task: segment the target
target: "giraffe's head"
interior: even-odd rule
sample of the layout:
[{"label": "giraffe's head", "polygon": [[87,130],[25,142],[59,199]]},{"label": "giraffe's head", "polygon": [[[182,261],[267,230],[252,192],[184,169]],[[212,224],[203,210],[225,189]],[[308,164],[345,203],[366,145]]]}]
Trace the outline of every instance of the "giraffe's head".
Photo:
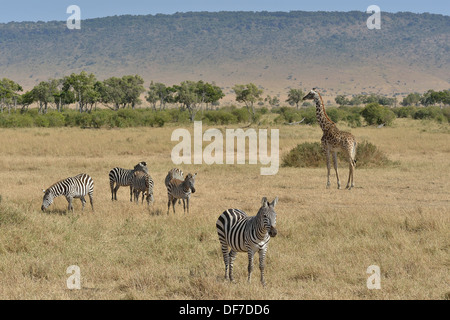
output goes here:
[{"label": "giraffe's head", "polygon": [[276,213],[274,209],[278,201],[278,197],[276,197],[270,204],[265,196],[262,199],[262,205],[258,213],[263,215],[264,226],[268,232],[268,233],[270,237],[274,237],[277,235],[276,222]]},{"label": "giraffe's head", "polygon": [[302,100],[312,100],[318,95],[318,91],[317,93],[316,88],[314,88],[305,96],[304,96]]}]

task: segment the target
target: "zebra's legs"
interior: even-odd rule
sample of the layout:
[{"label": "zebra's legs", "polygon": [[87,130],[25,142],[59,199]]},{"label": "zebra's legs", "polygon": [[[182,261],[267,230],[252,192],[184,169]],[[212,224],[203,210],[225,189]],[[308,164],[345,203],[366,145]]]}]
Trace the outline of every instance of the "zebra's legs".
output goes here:
[{"label": "zebra's legs", "polygon": [[250,282],[251,278],[251,274],[253,270],[253,262],[254,252],[251,250],[249,250],[248,253],[248,282]]},{"label": "zebra's legs", "polygon": [[228,261],[229,269],[229,278],[232,283],[234,281],[233,272],[233,264],[235,259],[237,255],[237,252],[232,249],[231,249],[229,253]]},{"label": "zebra's legs", "polygon": [[110,182],[110,186],[112,197],[111,199],[113,202],[114,198],[114,182]]},{"label": "zebra's legs", "polygon": [[120,187],[121,186],[117,185],[116,186],[114,189],[114,200],[117,200],[117,192]]},{"label": "zebra's legs", "polygon": [[259,250],[259,266],[261,274],[261,282],[264,287],[266,285],[264,277],[265,261],[265,257],[267,249],[267,247],[264,249]]},{"label": "zebra's legs", "polygon": [[85,196],[81,196],[80,198],[82,205],[82,212],[84,209],[86,201],[84,197]]},{"label": "zebra's legs", "polygon": [[68,211],[72,211],[72,214],[74,210],[73,209],[72,200],[74,199],[71,197],[66,197],[66,198],[68,202]]},{"label": "zebra's legs", "polygon": [[91,193],[87,194],[89,195],[90,202],[92,210],[93,211],[94,211],[93,198],[93,194]]},{"label": "zebra's legs", "polygon": [[130,202],[134,201],[133,200],[132,193],[133,195],[133,188],[134,187],[130,186]]}]

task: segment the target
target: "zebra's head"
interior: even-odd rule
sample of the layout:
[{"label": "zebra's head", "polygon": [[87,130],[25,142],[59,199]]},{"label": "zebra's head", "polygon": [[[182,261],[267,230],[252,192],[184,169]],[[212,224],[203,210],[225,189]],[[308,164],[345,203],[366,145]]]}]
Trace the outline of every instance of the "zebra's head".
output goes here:
[{"label": "zebra's head", "polygon": [[42,211],[46,210],[53,202],[54,196],[50,191],[50,189],[46,189],[48,190],[43,190],[44,194],[43,201],[41,208]]},{"label": "zebra's head", "polygon": [[134,167],[134,171],[141,171],[147,173],[148,173],[148,168],[146,162],[142,161],[143,162],[140,162],[136,165]]},{"label": "zebra's head", "polygon": [[192,193],[194,193],[196,192],[195,185],[195,178],[197,174],[198,173],[193,174],[193,176],[190,172],[185,178],[185,183],[187,183],[189,188],[191,189]]},{"label": "zebra's head", "polygon": [[262,205],[258,213],[263,215],[263,218],[264,226],[268,232],[270,237],[274,237],[277,235],[276,222],[276,213],[274,209],[278,201],[278,197],[276,197],[270,204],[265,196],[262,199]]}]

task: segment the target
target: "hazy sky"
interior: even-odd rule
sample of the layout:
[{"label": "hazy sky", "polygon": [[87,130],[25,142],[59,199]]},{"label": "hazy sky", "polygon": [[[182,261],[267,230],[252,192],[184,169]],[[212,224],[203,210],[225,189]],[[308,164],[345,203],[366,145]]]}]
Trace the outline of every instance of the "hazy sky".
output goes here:
[{"label": "hazy sky", "polygon": [[54,20],[65,21],[71,15],[66,13],[68,5],[78,5],[81,10],[81,18],[85,19],[126,14],[141,15],[162,13],[171,14],[176,12],[199,11],[290,11],[294,10],[313,11],[365,11],[369,5],[378,5],[382,12],[393,12],[406,11],[418,13],[426,12],[450,15],[450,0],[444,0],[411,1],[405,0],[343,0],[339,1],[333,0],[310,0],[306,1],[296,0],[230,0],[224,1],[208,0],[87,0],[0,0],[0,23],[15,21],[47,21]]}]

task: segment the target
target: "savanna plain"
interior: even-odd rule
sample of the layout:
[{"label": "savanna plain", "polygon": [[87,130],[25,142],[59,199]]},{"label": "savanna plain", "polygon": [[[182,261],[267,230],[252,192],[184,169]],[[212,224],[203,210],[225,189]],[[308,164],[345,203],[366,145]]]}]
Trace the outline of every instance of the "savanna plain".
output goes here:
[{"label": "savanna plain", "polygon": [[[392,127],[339,128],[352,132],[359,141],[368,140],[384,152],[395,164],[374,168],[356,168],[354,190],[337,190],[333,171],[331,189],[326,189],[326,168],[297,168],[281,167],[275,176],[260,176],[260,165],[173,165],[170,153],[177,142],[171,142],[171,134],[177,127],[110,129],[51,128],[0,129],[0,299],[450,299],[450,130],[448,124],[399,118]],[[271,239],[266,259],[266,288],[260,284],[257,258],[251,283],[247,283],[247,254],[239,253],[234,265],[235,283],[224,282],[224,265],[215,226],[216,219],[227,208],[239,208],[255,216],[264,196],[271,201],[278,195],[277,216],[278,235]],[[108,174],[113,167],[131,168],[140,161],[146,161],[155,184],[153,205],[130,203],[128,187],[120,187],[117,201],[111,201]],[[57,198],[47,212],[41,212],[42,190],[59,180],[84,172],[94,179],[94,213],[89,205],[82,211],[79,199],[74,200],[75,213],[66,212],[67,202],[64,197]],[[186,173],[197,172],[196,193],[191,196],[190,214],[184,214],[182,206],[176,204],[176,214],[167,211],[167,195],[163,180],[170,168],[179,167]],[[280,130],[280,158],[299,143],[320,141],[321,131],[318,126],[281,126],[276,127]],[[68,290],[66,283],[69,276],[65,270],[72,265],[80,266],[81,290]],[[367,268],[372,265],[380,266],[381,290],[367,289]],[[348,166],[340,161],[340,174],[345,187]]]}]

